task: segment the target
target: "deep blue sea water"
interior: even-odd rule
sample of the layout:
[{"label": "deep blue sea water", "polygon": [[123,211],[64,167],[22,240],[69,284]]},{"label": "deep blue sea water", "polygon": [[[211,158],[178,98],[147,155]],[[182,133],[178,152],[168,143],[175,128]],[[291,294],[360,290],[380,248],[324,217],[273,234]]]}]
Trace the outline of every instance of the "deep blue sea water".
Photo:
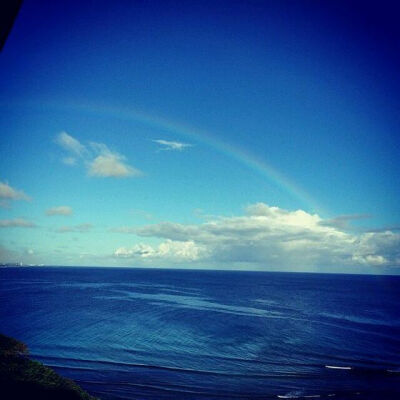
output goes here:
[{"label": "deep blue sea water", "polygon": [[317,274],[99,268],[32,268],[0,268],[0,331],[27,343],[34,358],[52,367],[62,375],[72,378],[91,393],[103,399],[178,400],[310,398],[333,399],[400,399],[400,277]]}]

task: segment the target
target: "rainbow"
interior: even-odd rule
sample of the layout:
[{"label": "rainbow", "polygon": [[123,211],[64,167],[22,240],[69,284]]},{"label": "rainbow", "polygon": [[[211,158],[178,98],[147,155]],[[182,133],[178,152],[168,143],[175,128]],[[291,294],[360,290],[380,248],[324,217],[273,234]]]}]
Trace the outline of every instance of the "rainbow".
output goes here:
[{"label": "rainbow", "polygon": [[[162,131],[181,136],[209,146],[224,155],[234,160],[259,174],[294,198],[301,202],[302,206],[306,206],[308,212],[315,212],[321,215],[326,214],[313,198],[303,189],[266,162],[255,155],[243,149],[239,148],[219,139],[217,135],[209,132],[192,127],[183,123],[174,121],[158,116],[151,115],[133,108],[117,107],[102,104],[80,103],[58,103],[53,102],[41,102],[40,106],[62,109],[66,109],[98,115],[105,115],[124,120],[132,120]],[[29,105],[36,106],[38,103]]]}]

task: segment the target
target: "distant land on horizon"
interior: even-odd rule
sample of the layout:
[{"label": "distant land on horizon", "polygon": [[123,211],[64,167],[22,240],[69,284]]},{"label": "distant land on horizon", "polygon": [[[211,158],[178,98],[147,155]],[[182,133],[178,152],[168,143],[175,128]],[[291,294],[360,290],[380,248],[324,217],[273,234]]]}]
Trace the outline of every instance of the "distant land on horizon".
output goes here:
[{"label": "distant land on horizon", "polygon": [[398,277],[400,276],[400,269],[399,271],[391,269],[389,270],[383,270],[379,273],[366,272],[361,270],[360,272],[348,271],[339,272],[329,271],[305,271],[275,270],[235,269],[226,269],[204,268],[199,268],[191,267],[193,268],[171,267],[156,267],[116,266],[97,266],[61,265],[47,265],[45,264],[37,265],[6,263],[0,264],[0,268],[39,268],[51,268],[60,269],[64,268],[71,269],[77,268],[78,269],[114,269],[118,270],[125,269],[133,269],[147,271],[182,271],[215,272],[260,273],[264,273],[303,274],[319,274],[323,275],[327,274],[336,275],[362,275],[381,276],[379,275]]}]

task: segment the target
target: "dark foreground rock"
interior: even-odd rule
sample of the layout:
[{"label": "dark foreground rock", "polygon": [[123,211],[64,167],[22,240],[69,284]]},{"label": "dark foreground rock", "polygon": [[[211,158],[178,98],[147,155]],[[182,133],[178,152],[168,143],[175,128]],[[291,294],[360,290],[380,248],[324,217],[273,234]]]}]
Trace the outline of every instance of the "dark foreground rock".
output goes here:
[{"label": "dark foreground rock", "polygon": [[0,334],[0,388],[1,398],[5,400],[34,399],[38,399],[45,400],[49,399],[66,400],[96,400],[77,385],[71,380],[61,377],[51,369],[36,361],[28,359],[28,349],[26,345],[10,337]]}]

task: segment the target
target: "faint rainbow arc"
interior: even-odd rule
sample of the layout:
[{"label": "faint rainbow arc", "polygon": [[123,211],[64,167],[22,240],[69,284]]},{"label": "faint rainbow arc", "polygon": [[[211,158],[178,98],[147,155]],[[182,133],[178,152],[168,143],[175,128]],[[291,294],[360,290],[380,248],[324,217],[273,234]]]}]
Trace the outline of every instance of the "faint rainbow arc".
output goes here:
[{"label": "faint rainbow arc", "polygon": [[[278,187],[297,199],[304,205],[310,208],[310,211],[318,213],[320,216],[326,214],[318,203],[302,188],[266,162],[253,154],[221,140],[215,135],[210,134],[209,132],[192,127],[180,122],[172,121],[162,117],[152,115],[132,108],[114,107],[107,105],[84,103],[75,103],[66,105],[70,109],[74,109],[94,114],[108,115],[112,117],[128,120],[132,120],[172,134],[176,134],[203,144],[207,145],[228,157],[233,159],[262,175]],[[54,101],[48,106],[55,106]],[[66,107],[64,102],[60,107]]]}]

